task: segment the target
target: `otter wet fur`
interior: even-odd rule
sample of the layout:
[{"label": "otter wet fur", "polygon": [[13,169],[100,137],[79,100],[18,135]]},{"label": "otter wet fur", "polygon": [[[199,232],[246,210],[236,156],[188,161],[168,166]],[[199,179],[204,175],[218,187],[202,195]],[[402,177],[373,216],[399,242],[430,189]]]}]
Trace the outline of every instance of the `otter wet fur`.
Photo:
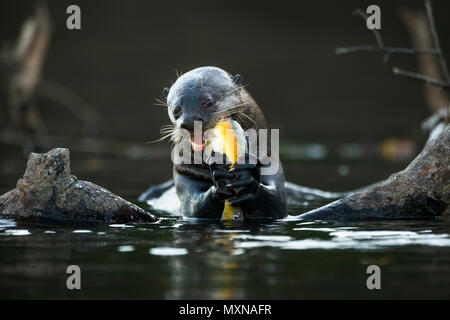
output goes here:
[{"label": "otter wet fur", "polygon": [[[287,216],[287,207],[285,187],[285,179],[282,167],[280,162],[277,173],[270,175],[260,175],[262,165],[260,161],[237,163],[233,168],[228,164],[205,163],[204,161],[200,164],[177,164],[173,166],[173,177],[177,195],[180,201],[180,212],[183,216],[197,218],[220,219],[224,208],[224,203],[227,199],[231,205],[242,208],[245,219],[276,218],[283,218]],[[174,144],[187,143],[180,138],[180,129],[187,130],[193,137],[195,121],[201,121],[203,132],[214,127],[221,119],[228,118],[236,121],[244,130],[253,129],[267,129],[266,120],[260,108],[242,84],[242,78],[239,74],[234,76],[217,67],[201,67],[192,70],[180,76],[170,88],[165,88],[163,92],[172,125],[166,126],[162,129],[163,138],[170,138]],[[204,146],[196,144],[191,140],[191,150],[202,150]],[[247,154],[247,159],[252,156]]]}]

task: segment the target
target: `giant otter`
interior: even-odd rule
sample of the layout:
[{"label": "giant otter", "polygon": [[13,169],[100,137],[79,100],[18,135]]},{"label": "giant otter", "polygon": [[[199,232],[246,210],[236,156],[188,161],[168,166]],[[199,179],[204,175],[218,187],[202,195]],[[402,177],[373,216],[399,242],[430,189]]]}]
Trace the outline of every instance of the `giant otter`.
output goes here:
[{"label": "giant otter", "polygon": [[[245,219],[260,218],[282,218],[287,216],[287,207],[285,189],[285,180],[281,164],[279,164],[277,172],[269,175],[261,175],[261,169],[264,165],[259,161],[240,163],[231,168],[229,164],[206,163],[196,164],[178,164],[173,166],[173,176],[176,193],[180,201],[179,211],[183,216],[199,218],[220,219],[224,206],[226,198],[231,205],[242,207]],[[244,130],[251,129],[266,129],[267,125],[262,111],[247,91],[242,84],[242,78],[238,75],[233,76],[227,72],[217,67],[199,67],[180,76],[172,86],[164,89],[164,95],[167,100],[168,114],[173,125],[168,134],[176,144],[181,143],[177,136],[178,129],[188,130],[193,136],[194,128],[194,121],[201,121],[203,131],[213,127],[219,119],[226,117],[237,121]],[[191,146],[193,150],[200,150],[204,149],[204,142],[192,141]],[[147,199],[152,195],[147,194],[141,200]],[[152,191],[159,193],[158,189]],[[166,190],[163,185],[162,191]],[[170,182],[167,187],[171,186]]]}]

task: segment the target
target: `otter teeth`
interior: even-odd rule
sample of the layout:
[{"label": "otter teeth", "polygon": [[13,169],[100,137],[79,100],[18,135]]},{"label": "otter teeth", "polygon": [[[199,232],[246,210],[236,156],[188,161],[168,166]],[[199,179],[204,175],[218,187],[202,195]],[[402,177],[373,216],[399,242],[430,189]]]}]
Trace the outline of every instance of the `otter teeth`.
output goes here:
[{"label": "otter teeth", "polygon": [[195,137],[192,137],[191,140],[192,149],[195,151],[203,151],[205,148],[206,143],[205,142],[202,135],[201,141],[197,141],[201,139],[195,139]]}]

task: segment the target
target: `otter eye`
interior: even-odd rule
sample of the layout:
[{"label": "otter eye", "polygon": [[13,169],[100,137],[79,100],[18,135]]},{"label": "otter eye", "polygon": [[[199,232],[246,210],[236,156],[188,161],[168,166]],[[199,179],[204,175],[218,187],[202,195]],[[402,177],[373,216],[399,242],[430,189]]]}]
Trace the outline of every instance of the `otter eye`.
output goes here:
[{"label": "otter eye", "polygon": [[173,110],[173,112],[172,110],[174,116],[176,119],[181,115],[182,111],[182,109],[180,105],[177,105]]},{"label": "otter eye", "polygon": [[207,101],[203,103],[203,107],[206,108],[213,106],[215,103],[215,101],[211,99],[208,99]]}]

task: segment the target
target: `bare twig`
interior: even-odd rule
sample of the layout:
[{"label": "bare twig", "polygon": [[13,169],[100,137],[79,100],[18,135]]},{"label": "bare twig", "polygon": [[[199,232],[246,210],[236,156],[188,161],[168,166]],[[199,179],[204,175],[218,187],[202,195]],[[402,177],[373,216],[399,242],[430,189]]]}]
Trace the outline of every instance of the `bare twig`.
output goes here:
[{"label": "bare twig", "polygon": [[431,34],[433,41],[435,49],[439,52],[439,58],[441,66],[441,70],[443,74],[444,79],[449,85],[450,83],[450,79],[446,61],[442,53],[442,52],[440,44],[439,39],[435,25],[434,20],[431,3],[431,0],[425,0],[425,6],[430,27]]},{"label": "bare twig", "polygon": [[[378,46],[382,51],[386,50],[380,32],[376,29],[372,29],[372,31],[374,35]],[[361,9],[357,8],[353,13],[355,15],[359,15],[365,22],[368,18],[368,17]],[[386,52],[384,56],[383,61],[385,64],[388,61],[390,54],[389,52]],[[393,53],[395,52],[390,52]]]},{"label": "bare twig", "polygon": [[[361,51],[372,52],[385,52],[386,54],[384,60],[386,63],[389,53],[413,54],[417,55],[424,54],[429,54],[438,56],[440,61],[441,71],[445,79],[443,81],[436,78],[432,78],[419,73],[402,70],[398,68],[393,68],[394,74],[410,78],[424,82],[427,84],[435,86],[450,91],[450,79],[447,67],[447,64],[442,52],[432,13],[431,0],[425,0],[425,4],[430,30],[434,45],[434,49],[421,49],[403,48],[385,47],[380,34],[377,29],[372,30],[375,36],[378,46],[367,46],[365,45],[340,48],[336,49],[335,53],[338,54],[348,53]],[[357,9],[353,12],[366,20],[367,16],[359,9]]]},{"label": "bare twig", "polygon": [[[372,29],[372,31],[374,35],[379,48],[383,48],[385,47],[380,33],[377,29]],[[366,21],[368,17],[361,9],[358,8],[354,10],[353,14],[355,15],[359,15],[365,21]],[[388,59],[388,55],[387,53],[384,59],[386,60]]]},{"label": "bare twig", "polygon": [[433,85],[440,88],[450,91],[450,80],[446,61],[441,49],[432,11],[431,0],[425,0],[425,6],[431,35],[435,49],[438,51],[438,55],[441,68],[442,75],[444,76],[444,81],[434,78],[429,77],[418,73],[401,70],[398,68],[393,68],[393,72],[397,75],[404,76],[417,80],[425,82],[426,84]]},{"label": "bare twig", "polygon": [[432,11],[431,0],[425,0],[425,6],[431,35],[435,49],[438,53],[439,60],[442,74],[444,78],[444,81],[434,78],[429,77],[422,74],[408,71],[405,71],[395,67],[393,69],[394,74],[425,82],[427,84],[431,85],[450,91],[450,80],[446,61],[441,49],[439,39],[435,25]]},{"label": "bare twig", "polygon": [[427,83],[425,84],[436,86],[446,90],[450,90],[450,85],[447,83],[443,81],[434,78],[428,77],[424,75],[419,73],[402,70],[396,67],[394,67],[392,71],[395,75],[404,76],[413,79],[421,81]]},{"label": "bare twig", "polygon": [[[398,47],[385,47],[381,35],[377,29],[371,29],[374,35],[378,46],[366,45],[362,45],[346,47],[340,47],[335,50],[335,54],[344,54],[363,51],[368,52],[374,52],[378,53],[383,51],[385,54],[383,61],[385,63],[387,62],[390,54],[401,54],[424,55],[437,55],[441,52],[437,50],[421,49],[408,48]],[[360,9],[356,8],[353,13],[360,16],[365,20],[369,17]]]},{"label": "bare twig", "polygon": [[437,55],[441,54],[436,50],[420,49],[407,48],[397,47],[380,47],[368,45],[359,45],[361,46],[341,47],[336,49],[335,52],[337,54],[345,54],[355,52],[359,52],[363,51],[370,52],[384,52],[388,54],[401,54],[424,55]]}]

